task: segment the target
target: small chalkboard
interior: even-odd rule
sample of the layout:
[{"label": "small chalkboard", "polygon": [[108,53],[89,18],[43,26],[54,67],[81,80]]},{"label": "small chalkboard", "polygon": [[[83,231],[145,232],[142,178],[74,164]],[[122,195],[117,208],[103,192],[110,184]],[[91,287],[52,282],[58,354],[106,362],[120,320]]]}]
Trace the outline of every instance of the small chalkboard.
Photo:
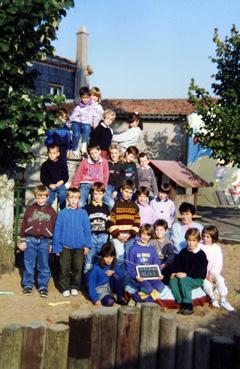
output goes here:
[{"label": "small chalkboard", "polygon": [[160,275],[161,277],[161,272],[158,264],[154,265],[140,265],[136,266],[137,274],[137,276],[145,280],[159,279]]}]

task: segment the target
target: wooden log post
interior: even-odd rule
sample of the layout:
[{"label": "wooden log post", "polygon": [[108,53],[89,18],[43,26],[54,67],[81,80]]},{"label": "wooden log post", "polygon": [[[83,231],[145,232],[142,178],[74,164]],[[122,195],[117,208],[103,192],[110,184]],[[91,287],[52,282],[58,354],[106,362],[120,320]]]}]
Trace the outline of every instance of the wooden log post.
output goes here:
[{"label": "wooden log post", "polygon": [[92,346],[92,355],[91,353],[92,361],[92,369],[110,369],[115,367],[116,349],[117,332],[118,312],[118,308],[111,307],[100,307],[94,311],[93,320]]},{"label": "wooden log post", "polygon": [[68,351],[69,329],[67,325],[61,324],[53,324],[47,329],[46,340],[45,350],[44,369],[66,369],[67,367]]},{"label": "wooden log post", "polygon": [[187,326],[180,326],[182,327],[178,327],[177,331],[176,358],[176,369],[192,369],[193,357],[193,347],[194,331],[192,327]]},{"label": "wooden log post", "polygon": [[21,326],[16,324],[11,324],[3,328],[2,332],[0,350],[0,368],[9,369],[20,369],[21,365],[22,350],[23,330]]},{"label": "wooden log post", "polygon": [[203,328],[199,328],[195,330],[194,335],[194,344],[193,365],[193,369],[209,369],[210,367],[210,345],[212,333],[207,329]]},{"label": "wooden log post", "polygon": [[91,369],[91,345],[93,322],[93,315],[91,311],[83,310],[78,310],[70,314],[69,319],[69,337],[68,360],[68,369]]},{"label": "wooden log post", "polygon": [[235,348],[235,344],[234,340],[228,337],[222,336],[214,336],[211,341],[210,362],[210,368],[213,369],[234,369],[234,360],[235,356],[234,354]]},{"label": "wooden log post", "polygon": [[143,303],[141,311],[141,324],[140,341],[139,364],[139,369],[155,369],[156,367],[158,355],[159,334],[159,330],[160,310],[159,305],[152,303]]},{"label": "wooden log post", "polygon": [[33,322],[23,327],[23,339],[22,354],[21,369],[42,369],[43,365],[46,330],[47,326],[41,322]]},{"label": "wooden log post", "polygon": [[160,324],[159,347],[159,353],[158,366],[159,368],[170,369],[175,369],[176,344],[177,329],[176,320],[175,316],[170,314],[168,315],[161,316],[160,320]]},{"label": "wooden log post", "polygon": [[234,337],[235,345],[235,367],[236,369],[240,368],[240,334],[236,334]]},{"label": "wooden log post", "polygon": [[120,369],[134,369],[138,367],[139,342],[140,326],[140,309],[136,307],[123,306],[119,309],[118,328],[117,346],[116,361],[116,368]]}]

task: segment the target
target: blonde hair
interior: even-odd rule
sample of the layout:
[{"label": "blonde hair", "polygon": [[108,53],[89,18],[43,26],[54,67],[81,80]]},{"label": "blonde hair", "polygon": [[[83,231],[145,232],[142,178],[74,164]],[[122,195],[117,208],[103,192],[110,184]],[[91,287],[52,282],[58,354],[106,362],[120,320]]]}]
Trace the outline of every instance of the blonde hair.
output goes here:
[{"label": "blonde hair", "polygon": [[108,109],[109,110],[105,110],[102,115],[104,119],[105,117],[106,119],[106,115],[108,114],[111,115],[113,121],[114,119],[115,121],[116,115],[115,111]]},{"label": "blonde hair", "polygon": [[123,158],[123,155],[121,147],[118,143],[113,143],[109,146],[108,151],[108,159],[112,160],[111,159],[111,150],[118,150],[119,154],[119,160],[120,162]]},{"label": "blonde hair", "polygon": [[98,97],[98,100],[100,104],[100,102],[102,97],[101,94],[101,90],[97,87],[92,87],[90,91],[91,93],[91,95]]},{"label": "blonde hair", "polygon": [[44,196],[48,197],[48,188],[46,186],[42,185],[40,185],[36,186],[33,190],[33,193],[35,197],[35,198],[39,195],[46,195]]}]

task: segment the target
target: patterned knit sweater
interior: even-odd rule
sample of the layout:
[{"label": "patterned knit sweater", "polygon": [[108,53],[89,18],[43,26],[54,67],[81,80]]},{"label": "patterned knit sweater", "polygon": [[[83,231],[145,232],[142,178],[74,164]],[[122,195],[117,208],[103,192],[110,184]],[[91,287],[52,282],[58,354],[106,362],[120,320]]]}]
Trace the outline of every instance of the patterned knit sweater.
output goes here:
[{"label": "patterned knit sweater", "polygon": [[117,238],[121,233],[125,233],[130,234],[131,237],[136,235],[139,232],[140,222],[139,208],[134,202],[130,201],[125,201],[122,199],[118,200],[117,199],[113,208],[110,213],[109,231],[113,238]]}]

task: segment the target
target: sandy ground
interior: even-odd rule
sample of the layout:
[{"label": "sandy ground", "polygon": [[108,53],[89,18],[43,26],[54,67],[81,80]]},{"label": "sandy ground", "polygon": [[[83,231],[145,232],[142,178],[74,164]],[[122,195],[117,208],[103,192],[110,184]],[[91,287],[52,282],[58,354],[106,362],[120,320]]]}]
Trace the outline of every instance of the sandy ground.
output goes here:
[{"label": "sandy ground", "polygon": [[[15,293],[12,295],[0,295],[0,331],[6,324],[15,323],[26,324],[26,323],[40,320],[52,324],[53,322],[68,321],[69,314],[73,311],[79,309],[96,309],[88,299],[86,295],[82,294],[77,297],[64,298],[55,287],[52,278],[49,285],[49,295],[47,299],[40,298],[37,290],[34,290],[32,296],[23,296],[21,286],[21,277],[17,268],[13,273],[0,276],[0,291],[10,291]],[[240,245],[233,245],[227,244],[222,246],[224,257],[224,274],[229,291],[228,301],[235,307],[236,311],[230,313],[222,309],[211,308],[207,303],[203,306],[196,307],[192,316],[187,316],[177,315],[175,310],[171,310],[163,309],[163,314],[172,314],[176,315],[179,324],[187,324],[196,327],[204,327],[208,328],[215,334],[232,336],[240,332]],[[48,303],[61,303],[65,303],[51,306]]]}]

